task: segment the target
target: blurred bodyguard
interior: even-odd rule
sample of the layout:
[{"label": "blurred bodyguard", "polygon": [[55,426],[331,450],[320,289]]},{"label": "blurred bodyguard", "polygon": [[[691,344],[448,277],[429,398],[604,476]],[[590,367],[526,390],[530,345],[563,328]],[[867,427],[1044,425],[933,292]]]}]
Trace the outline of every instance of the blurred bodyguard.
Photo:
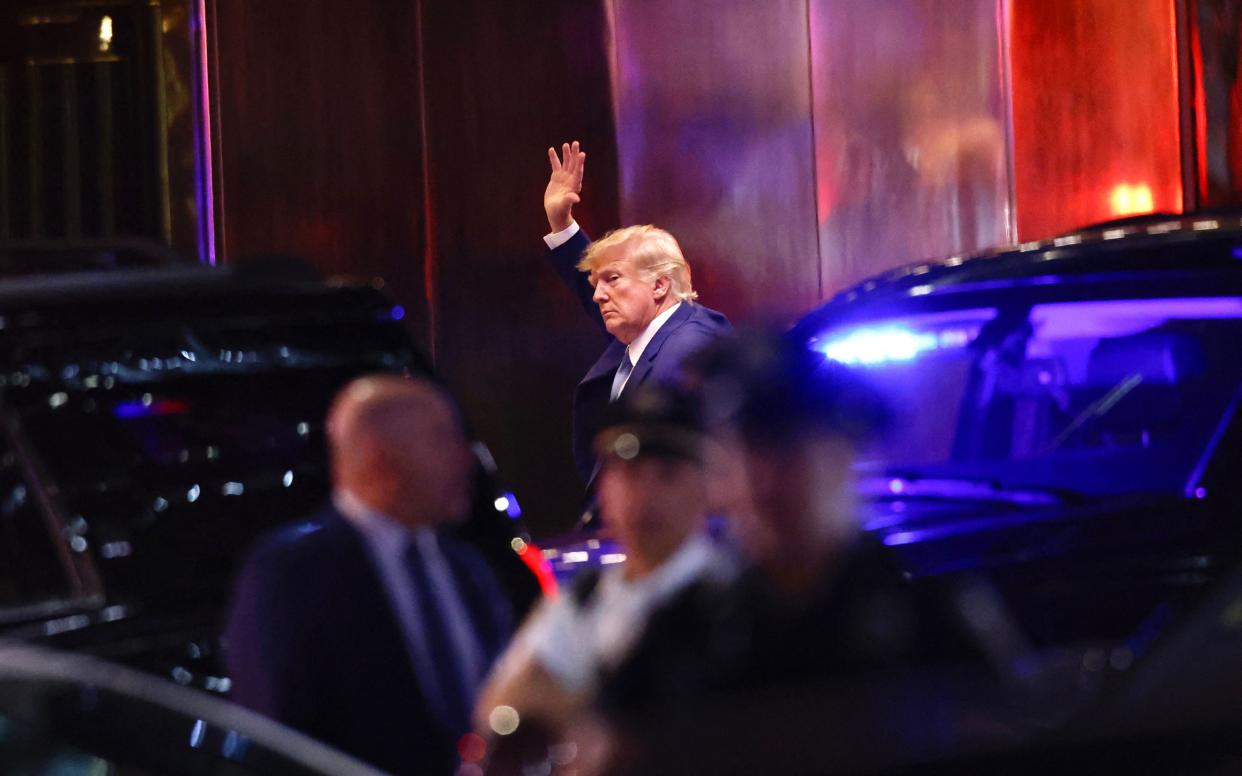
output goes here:
[{"label": "blurred bodyguard", "polygon": [[708,580],[690,587],[651,616],[646,634],[627,659],[604,683],[601,705],[616,721],[641,722],[647,714],[703,704],[705,700],[796,687],[807,681],[953,658],[968,648],[937,595],[911,585],[891,553],[859,529],[854,466],[868,439],[888,428],[888,411],[877,395],[845,368],[775,336],[751,335],[723,340],[697,358],[691,368],[717,443],[726,451],[722,465],[733,470],[732,532],[747,568],[722,586]]},{"label": "blurred bodyguard", "polygon": [[477,553],[442,530],[468,515],[472,461],[458,413],[444,392],[426,380],[374,375],[354,381],[338,395],[328,417],[328,430],[334,491],[331,504],[311,520],[267,536],[252,550],[238,580],[226,631],[226,657],[237,701],[394,773],[453,773],[458,738],[470,730],[470,716],[478,686],[510,634],[509,608],[494,578]]},{"label": "blurred bodyguard", "polygon": [[707,476],[704,467],[706,444],[696,402],[682,391],[648,384],[629,392],[612,406],[605,429],[597,436],[595,445],[601,464],[598,480],[598,498],[608,533],[617,539],[626,555],[624,564],[582,571],[559,598],[545,602],[526,622],[501,660],[482,694],[475,719],[484,730],[493,709],[504,704],[517,710],[523,720],[535,720],[555,735],[563,731],[593,700],[601,673],[615,669],[642,633],[648,614],[689,585],[706,577],[723,580],[733,572],[732,560],[706,532]]}]

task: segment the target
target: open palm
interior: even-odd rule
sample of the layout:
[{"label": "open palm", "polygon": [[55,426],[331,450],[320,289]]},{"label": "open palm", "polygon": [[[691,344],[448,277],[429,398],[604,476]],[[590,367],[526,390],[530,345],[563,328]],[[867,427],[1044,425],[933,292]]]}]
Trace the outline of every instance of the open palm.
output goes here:
[{"label": "open palm", "polygon": [[563,143],[559,158],[554,148],[548,148],[548,154],[551,170],[549,181],[544,193],[544,204],[550,227],[553,232],[561,231],[568,227],[572,221],[572,207],[580,201],[586,153],[580,150],[580,145],[578,141],[571,143]]}]

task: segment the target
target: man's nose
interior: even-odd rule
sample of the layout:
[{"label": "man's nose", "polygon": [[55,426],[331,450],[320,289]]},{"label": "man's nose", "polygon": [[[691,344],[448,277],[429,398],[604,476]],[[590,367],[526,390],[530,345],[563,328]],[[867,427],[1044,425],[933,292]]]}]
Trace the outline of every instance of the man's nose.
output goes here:
[{"label": "man's nose", "polygon": [[607,294],[602,284],[597,284],[595,287],[592,298],[597,304],[607,300]]}]

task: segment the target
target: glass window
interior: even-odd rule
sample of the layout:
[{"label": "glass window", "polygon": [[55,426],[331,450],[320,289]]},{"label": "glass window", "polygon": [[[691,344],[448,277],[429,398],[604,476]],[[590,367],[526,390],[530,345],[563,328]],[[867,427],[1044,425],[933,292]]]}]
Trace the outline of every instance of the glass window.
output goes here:
[{"label": "glass window", "polygon": [[1147,491],[1182,493],[1193,487],[1196,473],[1218,428],[1229,419],[1242,376],[1242,362],[1236,356],[1236,343],[1242,340],[1242,299],[1231,297],[1131,299],[1050,303],[895,318],[825,333],[813,345],[828,358],[858,367],[887,395],[899,415],[893,435],[875,457],[884,462],[880,488],[896,474],[918,479],[982,481],[1005,487],[1045,488],[1099,494]]}]

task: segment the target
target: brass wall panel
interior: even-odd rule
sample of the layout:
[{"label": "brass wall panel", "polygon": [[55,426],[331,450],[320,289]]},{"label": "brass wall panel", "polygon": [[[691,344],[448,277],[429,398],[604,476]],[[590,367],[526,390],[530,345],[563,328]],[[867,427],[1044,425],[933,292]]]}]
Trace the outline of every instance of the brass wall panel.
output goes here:
[{"label": "brass wall panel", "polygon": [[[676,234],[693,268],[695,285],[705,303],[723,310],[736,319],[759,317],[789,320],[819,299],[819,272],[815,229],[807,17],[805,0],[717,0],[610,0],[614,45],[613,80],[623,223],[654,223]],[[585,224],[597,232],[617,225]]]},{"label": "brass wall panel", "polygon": [[825,295],[877,272],[918,259],[971,251],[1005,241],[1009,235],[1009,202],[1006,142],[1007,125],[1002,59],[1000,4],[995,0],[810,0],[814,101],[816,196]]},{"label": "brass wall panel", "polygon": [[0,7],[0,237],[14,239],[91,239],[117,236],[141,237],[164,243],[187,256],[195,255],[198,219],[195,201],[195,141],[188,75],[194,64],[188,24],[189,0],[13,0]]},{"label": "brass wall panel", "polygon": [[1012,0],[1011,45],[1015,184],[1019,237],[1023,240],[1042,238],[1096,221],[1154,211],[1180,212],[1182,204],[1175,0]]}]

